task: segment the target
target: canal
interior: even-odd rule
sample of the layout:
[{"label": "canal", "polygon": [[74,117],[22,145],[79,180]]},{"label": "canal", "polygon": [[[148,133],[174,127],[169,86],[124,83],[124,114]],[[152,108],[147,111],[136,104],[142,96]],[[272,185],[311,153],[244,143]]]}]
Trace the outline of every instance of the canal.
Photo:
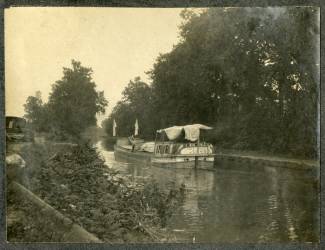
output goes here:
[{"label": "canal", "polygon": [[100,141],[96,145],[109,167],[115,169],[135,182],[146,182],[150,179],[156,180],[162,188],[178,187],[185,183],[186,195],[184,202],[168,221],[167,230],[172,231],[179,242],[243,243],[288,242],[319,242],[319,211],[318,192],[313,178],[301,171],[280,168],[268,167],[253,168],[253,171],[246,167],[241,169],[239,165],[228,169],[218,169],[214,171],[187,169],[167,169],[120,162],[115,161],[113,150]]}]

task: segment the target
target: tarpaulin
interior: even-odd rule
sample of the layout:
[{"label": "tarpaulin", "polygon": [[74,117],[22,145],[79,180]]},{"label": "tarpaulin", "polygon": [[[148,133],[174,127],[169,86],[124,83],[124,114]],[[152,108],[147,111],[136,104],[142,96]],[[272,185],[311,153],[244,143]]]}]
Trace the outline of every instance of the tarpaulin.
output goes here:
[{"label": "tarpaulin", "polygon": [[199,124],[193,124],[191,125],[179,126],[175,126],[159,130],[157,132],[161,133],[163,131],[165,132],[169,140],[174,140],[178,138],[181,134],[183,129],[185,132],[185,139],[186,139],[190,141],[196,141],[199,139],[200,135],[200,129],[208,130],[213,128],[205,125]]},{"label": "tarpaulin", "polygon": [[143,151],[152,153],[154,152],[155,142],[147,142],[143,144],[140,146],[140,151]]},{"label": "tarpaulin", "polygon": [[169,140],[173,140],[177,139],[180,135],[183,129],[183,126],[174,126],[172,127],[171,127],[159,130],[157,132],[161,133],[163,131],[165,132]]}]

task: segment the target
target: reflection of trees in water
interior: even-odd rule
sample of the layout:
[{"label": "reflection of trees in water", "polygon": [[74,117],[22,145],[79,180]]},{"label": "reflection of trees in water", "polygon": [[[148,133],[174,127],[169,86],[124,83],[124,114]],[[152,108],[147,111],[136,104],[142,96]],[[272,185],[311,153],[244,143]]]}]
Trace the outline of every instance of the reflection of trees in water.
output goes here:
[{"label": "reflection of trees in water", "polygon": [[288,172],[286,173],[281,173],[283,180],[281,183],[281,199],[283,204],[285,228],[286,234],[289,240],[308,241],[318,241],[319,237],[319,207],[317,190],[313,187],[312,178],[304,177],[300,174],[293,175],[292,173]]},{"label": "reflection of trees in water", "polygon": [[265,168],[254,171],[230,169],[211,171],[188,169],[172,169],[126,164],[115,163],[136,181],[145,183],[150,179],[155,179],[160,186],[171,187],[179,187],[184,183],[186,187],[186,196],[182,207],[178,209],[169,221],[169,227],[173,229],[182,229],[186,239],[192,239],[194,234],[197,242],[278,242],[287,242],[292,240],[305,241],[318,241],[318,208],[316,192],[313,188],[312,183],[306,176],[305,172],[296,171],[277,168]]},{"label": "reflection of trees in water", "polygon": [[192,170],[188,179],[185,183],[188,191],[187,194],[186,199],[183,206],[184,212],[187,215],[191,217],[191,223],[203,224],[199,221],[201,221],[206,209],[202,206],[202,202],[199,201],[203,198],[205,200],[203,204],[207,203],[205,198],[210,196],[213,191],[214,179],[214,173],[209,171],[196,170]]},{"label": "reflection of trees in water", "polygon": [[202,241],[211,241],[211,239],[218,241],[234,241],[239,237],[241,230],[239,226],[242,218],[240,212],[242,208],[237,202],[239,198],[241,186],[241,182],[237,179],[238,177],[236,172],[232,171],[229,172],[225,171],[218,171],[213,174],[211,180],[211,185],[208,192],[202,192],[198,194],[198,208],[200,212],[199,216],[200,224],[204,225],[204,232],[200,235]]},{"label": "reflection of trees in water", "polygon": [[200,223],[206,225],[203,238],[224,241],[257,242],[285,242],[297,240],[302,241],[315,239],[315,233],[317,233],[317,226],[315,220],[317,204],[312,201],[314,195],[309,193],[313,191],[302,180],[296,181],[297,176],[304,175],[301,173],[296,176],[295,172],[278,169],[270,168],[259,174],[236,171],[232,171],[216,172],[211,192],[201,194],[197,197],[198,201],[198,209],[205,212]]},{"label": "reflection of trees in water", "polygon": [[265,211],[264,216],[266,218],[262,218],[262,225],[259,229],[260,233],[258,237],[258,241],[261,242],[280,241],[285,240],[286,236],[283,232],[286,229],[282,226],[285,219],[283,215],[283,201],[280,195],[281,189],[281,184],[279,181],[281,177],[278,172],[278,169],[271,167],[273,168],[264,168],[265,174],[265,198],[263,201],[263,206],[262,211]]}]

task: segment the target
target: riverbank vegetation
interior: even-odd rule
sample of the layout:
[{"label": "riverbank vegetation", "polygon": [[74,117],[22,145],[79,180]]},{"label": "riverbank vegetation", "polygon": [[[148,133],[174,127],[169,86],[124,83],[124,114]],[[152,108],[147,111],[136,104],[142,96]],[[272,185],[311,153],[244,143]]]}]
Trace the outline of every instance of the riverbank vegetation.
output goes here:
[{"label": "riverbank vegetation", "polygon": [[[173,212],[181,203],[184,196],[184,187],[162,190],[155,181],[150,182],[143,185],[133,182],[107,166],[102,159],[95,148],[87,144],[69,145],[70,144],[54,145],[49,143],[25,146],[19,152],[25,160],[27,167],[19,178],[19,182],[61,213],[103,241],[108,242],[156,242],[173,241],[172,235],[163,229]],[[36,219],[35,223],[28,222],[28,225],[23,225],[21,221],[9,226],[10,237],[18,241],[37,241],[41,233],[36,229],[46,227],[46,225],[40,226],[40,221]],[[8,205],[15,210],[19,204],[15,203],[15,197],[11,197],[9,192]],[[25,210],[34,206],[30,205],[24,209],[26,214],[34,215],[33,211]],[[24,226],[34,229],[33,233],[25,230]],[[42,218],[49,222],[52,218]],[[51,240],[49,237],[41,240]]]},{"label": "riverbank vegetation", "polygon": [[133,133],[135,118],[139,121],[141,137],[153,139],[157,129],[175,125],[181,125],[191,123],[201,123],[213,126],[215,128],[206,138],[220,147],[239,150],[253,150],[311,158],[317,157],[317,135],[319,72],[319,11],[312,7],[289,7],[287,8],[209,8],[200,13],[189,10],[182,11],[183,22],[179,29],[180,40],[169,53],[160,55],[149,74],[151,81],[147,84],[139,78],[130,81],[123,93],[123,98],[114,108],[112,113],[104,123],[107,133],[111,136],[113,119],[117,122],[117,132],[119,136],[128,136]]}]

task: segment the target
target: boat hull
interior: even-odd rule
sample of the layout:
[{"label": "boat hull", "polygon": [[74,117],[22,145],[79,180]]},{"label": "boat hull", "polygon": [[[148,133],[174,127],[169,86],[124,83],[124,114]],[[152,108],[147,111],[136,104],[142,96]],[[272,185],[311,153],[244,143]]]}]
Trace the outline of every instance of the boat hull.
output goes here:
[{"label": "boat hull", "polygon": [[194,156],[181,155],[173,156],[156,156],[152,153],[135,151],[137,152],[132,152],[132,150],[124,148],[121,146],[114,145],[114,155],[116,160],[119,161],[133,163],[139,163],[153,166],[157,167],[172,168],[176,168],[189,169],[187,168],[196,169],[194,168],[201,169],[214,169],[214,156],[209,155],[203,156],[198,156],[196,160]]},{"label": "boat hull", "polygon": [[125,162],[135,163],[139,163],[149,165],[151,164],[151,155],[153,154],[146,152],[132,152],[131,150],[125,149],[124,148],[120,146],[114,145],[114,152],[115,160]]},{"label": "boat hull", "polygon": [[214,158],[212,157],[198,157],[197,161],[195,161],[195,157],[152,157],[151,162],[152,166],[171,168],[189,168],[194,169],[192,168],[203,169],[213,169],[214,165]]}]

